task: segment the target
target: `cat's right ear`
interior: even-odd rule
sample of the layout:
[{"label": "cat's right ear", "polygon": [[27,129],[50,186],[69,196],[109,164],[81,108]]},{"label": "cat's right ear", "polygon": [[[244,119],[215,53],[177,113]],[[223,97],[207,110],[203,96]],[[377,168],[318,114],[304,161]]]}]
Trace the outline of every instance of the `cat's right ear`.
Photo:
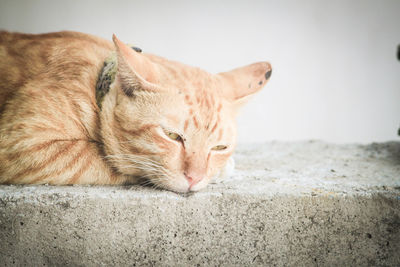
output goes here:
[{"label": "cat's right ear", "polygon": [[153,63],[144,56],[119,40],[114,33],[113,39],[116,49],[118,64],[118,72],[117,74],[120,81],[122,89],[127,96],[133,96],[135,90],[140,90],[140,89],[156,91],[159,88],[154,83],[156,80],[156,67],[154,63]]},{"label": "cat's right ear", "polygon": [[227,72],[219,73],[218,76],[222,79],[223,83],[222,91],[225,98],[228,99],[234,103],[239,107],[246,103],[250,97],[263,88],[268,81],[272,73],[272,69],[270,63],[266,62],[260,62],[238,68]]}]

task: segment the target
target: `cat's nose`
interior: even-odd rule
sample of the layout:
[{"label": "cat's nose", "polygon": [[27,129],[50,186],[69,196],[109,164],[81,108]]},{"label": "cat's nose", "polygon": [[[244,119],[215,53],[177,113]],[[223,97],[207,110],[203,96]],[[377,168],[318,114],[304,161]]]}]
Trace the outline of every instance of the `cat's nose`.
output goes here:
[{"label": "cat's nose", "polygon": [[200,177],[201,176],[192,176],[185,174],[185,178],[186,178],[189,184],[189,189],[190,189],[204,178]]}]

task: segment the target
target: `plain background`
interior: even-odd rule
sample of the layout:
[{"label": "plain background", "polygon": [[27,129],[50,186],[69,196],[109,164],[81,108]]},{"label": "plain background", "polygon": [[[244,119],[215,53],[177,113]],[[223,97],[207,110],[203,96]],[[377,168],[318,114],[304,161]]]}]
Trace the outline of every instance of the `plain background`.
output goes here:
[{"label": "plain background", "polygon": [[400,1],[341,0],[337,1],[306,0],[280,1],[133,1],[64,1],[46,0],[36,1],[0,0],[0,28],[12,31],[36,33],[64,30],[74,30],[98,35],[110,40],[113,32],[123,41],[135,44],[145,51],[200,67],[211,72],[218,72],[259,61],[269,60],[273,66],[273,74],[269,83],[243,110],[238,120],[239,128],[239,142],[255,142],[275,140],[291,140],[320,139],[332,142],[365,142],[398,140],[396,133],[400,123],[400,63],[396,58],[397,46],[400,42]]}]

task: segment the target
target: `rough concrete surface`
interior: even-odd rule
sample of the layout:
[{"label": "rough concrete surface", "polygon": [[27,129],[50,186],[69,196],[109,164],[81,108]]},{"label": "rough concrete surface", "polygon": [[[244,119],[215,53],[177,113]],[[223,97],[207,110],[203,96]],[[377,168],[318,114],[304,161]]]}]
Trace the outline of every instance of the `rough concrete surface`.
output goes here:
[{"label": "rough concrete surface", "polygon": [[103,186],[0,186],[0,265],[7,266],[265,266],[400,266],[400,142],[394,142],[365,145],[337,145],[314,141],[287,143],[277,142],[240,146],[235,156],[237,168],[235,175],[216,184],[212,184],[205,190],[194,194],[184,195],[134,186],[125,187]]}]

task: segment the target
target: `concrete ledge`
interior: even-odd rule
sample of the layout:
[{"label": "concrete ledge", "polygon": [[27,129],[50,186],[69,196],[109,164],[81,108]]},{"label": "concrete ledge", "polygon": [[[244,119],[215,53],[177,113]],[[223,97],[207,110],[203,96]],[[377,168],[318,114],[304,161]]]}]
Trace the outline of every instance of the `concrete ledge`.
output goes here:
[{"label": "concrete ledge", "polygon": [[0,186],[0,265],[5,266],[115,266],[153,265],[160,266],[211,266],[286,265],[296,266],[361,265],[377,265],[394,266],[400,264],[400,142],[365,145],[336,145],[319,142],[299,142],[295,143],[270,143],[239,147],[236,157],[237,171],[234,177],[209,186],[207,190],[189,195],[184,195],[138,187],[93,187],[77,186],[65,187],[43,186]]}]

